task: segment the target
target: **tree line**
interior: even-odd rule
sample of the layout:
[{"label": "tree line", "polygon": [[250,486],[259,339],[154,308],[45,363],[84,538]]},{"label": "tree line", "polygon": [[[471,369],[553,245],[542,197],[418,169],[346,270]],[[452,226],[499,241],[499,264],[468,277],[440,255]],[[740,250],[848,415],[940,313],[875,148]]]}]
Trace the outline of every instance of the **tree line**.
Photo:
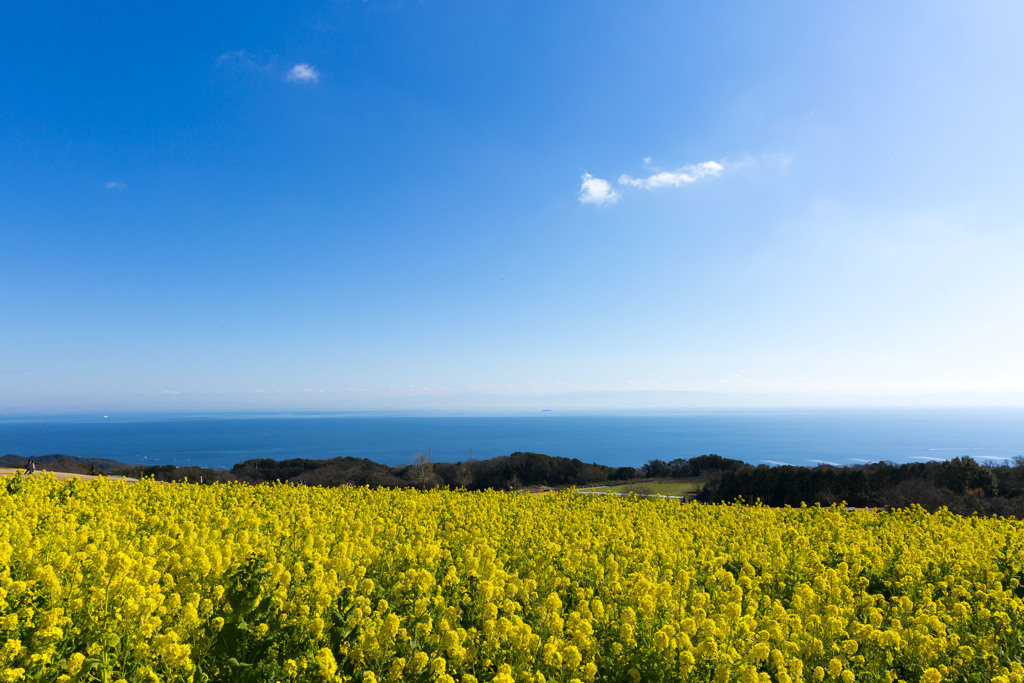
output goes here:
[{"label": "tree line", "polygon": [[950,460],[897,464],[888,462],[842,467],[819,465],[815,467],[748,465],[718,472],[708,478],[696,499],[706,502],[758,501],[770,506],[828,505],[842,503],[852,507],[899,508],[917,504],[929,510],[945,507],[954,512],[965,514],[976,513],[1024,517],[1024,457],[1005,464],[980,463],[966,456]]},{"label": "tree line", "polygon": [[[305,459],[252,459],[239,463],[228,469],[213,469],[190,466],[158,465],[130,465],[106,459],[93,459],[62,455],[53,455],[36,458],[35,463],[43,469],[80,474],[120,475],[138,478],[152,477],[160,481],[185,481],[207,483],[229,481],[238,481],[256,484],[277,481],[319,486],[356,485],[429,488],[440,486],[473,490],[494,489],[514,489],[531,486],[579,486],[632,479],[637,476],[637,469],[629,467],[613,467],[531,452],[516,452],[509,455],[482,460],[471,460],[454,463],[433,462],[426,454],[417,455],[411,464],[391,466],[360,458],[342,457],[323,460]],[[13,455],[0,456],[0,467],[26,468],[29,458]]]}]

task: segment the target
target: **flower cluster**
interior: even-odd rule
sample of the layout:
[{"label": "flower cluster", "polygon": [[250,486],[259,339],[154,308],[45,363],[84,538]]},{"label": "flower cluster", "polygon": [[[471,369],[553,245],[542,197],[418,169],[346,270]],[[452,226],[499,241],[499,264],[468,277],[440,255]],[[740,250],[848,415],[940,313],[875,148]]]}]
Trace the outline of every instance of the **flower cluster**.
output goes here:
[{"label": "flower cluster", "polygon": [[0,681],[332,681],[454,683],[494,682],[702,681],[755,683],[883,681],[991,681],[1024,683],[1024,527],[1016,520],[927,513],[918,508],[886,513],[828,508],[774,509],[758,506],[716,506],[561,493],[538,496],[517,493],[263,486],[61,481],[42,475],[0,489]]}]

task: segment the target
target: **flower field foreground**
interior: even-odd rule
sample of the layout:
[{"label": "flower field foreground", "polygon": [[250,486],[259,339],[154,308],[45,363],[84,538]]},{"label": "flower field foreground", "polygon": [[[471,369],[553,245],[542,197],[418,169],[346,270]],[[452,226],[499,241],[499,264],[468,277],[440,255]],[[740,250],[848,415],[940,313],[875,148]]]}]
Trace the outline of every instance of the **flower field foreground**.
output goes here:
[{"label": "flower field foreground", "polygon": [[887,513],[686,504],[567,493],[542,495],[287,486],[125,484],[36,478],[0,480],[0,681],[338,681],[780,681],[1022,681],[1024,536],[1021,522],[909,510]]}]

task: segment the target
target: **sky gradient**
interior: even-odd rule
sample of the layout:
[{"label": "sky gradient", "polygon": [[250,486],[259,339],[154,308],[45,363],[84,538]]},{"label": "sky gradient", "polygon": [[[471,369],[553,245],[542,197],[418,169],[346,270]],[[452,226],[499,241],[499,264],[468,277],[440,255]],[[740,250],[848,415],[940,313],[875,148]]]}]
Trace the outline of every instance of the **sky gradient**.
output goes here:
[{"label": "sky gradient", "polygon": [[0,324],[0,411],[214,408],[325,409],[579,405],[589,406],[1024,403],[1024,231],[1024,127],[1024,5],[1011,2],[816,3],[366,2],[22,3],[11,6],[0,29]]}]

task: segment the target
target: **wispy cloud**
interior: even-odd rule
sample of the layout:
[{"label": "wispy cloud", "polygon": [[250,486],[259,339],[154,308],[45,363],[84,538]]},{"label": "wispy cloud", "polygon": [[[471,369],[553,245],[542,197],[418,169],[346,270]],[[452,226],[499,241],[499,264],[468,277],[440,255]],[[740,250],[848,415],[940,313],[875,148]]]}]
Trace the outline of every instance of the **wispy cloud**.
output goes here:
[{"label": "wispy cloud", "polygon": [[290,82],[306,84],[318,83],[321,74],[316,67],[306,62],[296,63],[288,69],[280,63],[284,61],[275,55],[258,55],[243,49],[226,52],[220,55],[215,63],[218,68],[228,71],[255,73],[263,77],[274,79],[282,79]]},{"label": "wispy cloud", "polygon": [[[706,177],[717,177],[724,171],[724,165],[714,161],[708,161],[702,163],[685,166],[674,171],[662,171],[646,177],[636,178],[623,174],[619,179],[619,184],[646,189],[656,189],[666,187],[677,187],[694,183]],[[645,159],[645,163],[649,163],[649,157]]]},{"label": "wispy cloud", "polygon": [[617,202],[620,197],[619,193],[615,191],[607,180],[595,177],[586,172],[582,177],[582,181],[579,193],[579,200],[581,203],[602,205]]},{"label": "wispy cloud", "polygon": [[289,71],[286,78],[289,81],[301,83],[316,83],[319,79],[319,73],[315,67],[307,63],[297,63]]},{"label": "wispy cloud", "polygon": [[118,191],[126,189],[126,184],[123,182],[113,180],[109,180],[104,184],[104,188],[109,191]]},{"label": "wispy cloud", "polygon": [[216,64],[220,68],[240,68],[247,69],[262,70],[266,68],[265,60],[261,60],[251,53],[245,50],[236,50],[222,53],[218,58]]},{"label": "wispy cloud", "polygon": [[[636,188],[647,190],[682,186],[692,184],[708,178],[718,177],[728,170],[734,170],[753,162],[749,160],[731,163],[710,161],[684,166],[675,170],[662,170],[654,164],[651,156],[645,156],[642,161],[650,175],[638,177],[622,174],[618,179],[618,185],[623,188]],[[614,189],[609,181],[584,173],[578,200],[582,203],[603,205],[617,202],[622,195]]]}]

